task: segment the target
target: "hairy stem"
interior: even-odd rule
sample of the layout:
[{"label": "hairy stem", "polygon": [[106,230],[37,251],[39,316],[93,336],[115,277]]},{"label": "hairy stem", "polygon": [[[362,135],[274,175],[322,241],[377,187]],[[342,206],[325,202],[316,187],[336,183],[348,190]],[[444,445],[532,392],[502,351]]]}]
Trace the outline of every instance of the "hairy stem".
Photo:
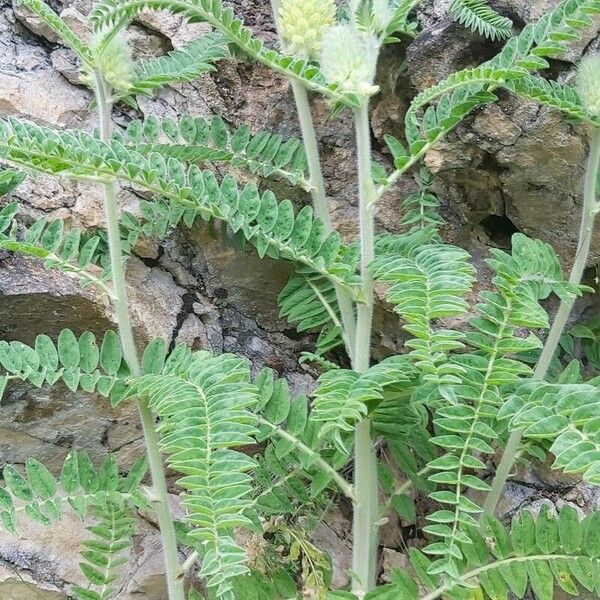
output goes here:
[{"label": "hairy stem", "polygon": [[[330,233],[332,229],[330,214],[327,204],[325,185],[322,173],[317,140],[309,105],[307,88],[301,83],[292,80],[291,84],[297,109],[308,166],[311,186],[311,195],[316,216],[324,222],[326,233]],[[342,322],[342,334],[348,354],[353,360],[353,345],[351,341],[355,334],[355,318],[351,300],[346,292],[336,285],[336,294]]]},{"label": "hairy stem", "polygon": [[[582,211],[578,244],[574,261],[569,278],[569,284],[580,284],[589,254],[593,231],[596,212],[596,189],[600,168],[600,128],[595,128],[592,133],[589,156],[586,170]],[[490,490],[484,505],[484,514],[493,514],[503,491],[518,452],[522,438],[522,431],[516,429],[510,435]],[[562,300],[550,330],[542,352],[534,370],[534,378],[543,380],[546,376],[562,335],[574,303],[575,297]]]},{"label": "hairy stem", "polygon": [[[325,233],[328,234],[333,230],[327,200],[325,185],[322,170],[317,139],[306,86],[299,81],[290,79],[291,86],[297,111],[304,147],[306,153],[311,191],[310,190],[315,215],[322,220],[325,226]],[[342,335],[348,355],[352,361],[354,348],[353,342],[356,328],[354,312],[351,299],[346,291],[336,284],[335,289],[342,322]],[[279,24],[279,0],[271,0],[272,10],[280,41],[281,43],[281,34]]]},{"label": "hairy stem", "polygon": [[[357,500],[354,505],[353,528],[353,592],[360,598],[364,597],[375,585],[378,536],[377,521],[379,517],[376,454],[371,432],[371,422],[369,418],[358,423],[355,434],[355,451],[354,490]],[[360,373],[365,372],[370,365],[372,317],[373,313],[373,293],[374,285],[369,266],[374,257],[374,202],[377,194],[371,174],[371,149],[368,101],[364,100],[354,112],[358,160],[359,192],[360,244],[361,253],[360,268],[362,280],[363,301],[357,305],[357,326],[354,347],[353,369]]]},{"label": "hairy stem", "polygon": [[[177,577],[180,569],[174,523],[170,510],[168,492],[163,464],[152,414],[146,402],[139,400],[138,405],[153,486],[153,494],[156,499],[156,512],[162,539],[169,600],[185,600],[183,584]],[[142,373],[140,361],[137,353],[129,311],[122,248],[119,227],[119,214],[113,182],[101,183],[103,189],[107,231],[114,292],[114,305],[124,358],[134,376],[138,376]],[[95,72],[95,92],[102,140],[106,142],[111,138],[111,103],[107,86],[100,72]]]}]

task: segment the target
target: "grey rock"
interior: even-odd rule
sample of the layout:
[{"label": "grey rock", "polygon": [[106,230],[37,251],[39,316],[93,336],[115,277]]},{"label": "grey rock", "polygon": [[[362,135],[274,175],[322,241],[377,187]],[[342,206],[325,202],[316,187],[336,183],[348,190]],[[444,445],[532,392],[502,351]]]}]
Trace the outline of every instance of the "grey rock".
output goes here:
[{"label": "grey rock", "polygon": [[[82,540],[89,539],[90,534],[78,517],[69,512],[58,522],[49,527],[28,522],[21,535],[15,536],[0,532],[0,592],[3,599],[18,598],[7,594],[21,593],[30,595],[18,596],[20,600],[24,598],[40,599],[58,600],[66,597],[59,590],[68,591],[71,586],[86,584],[78,566],[80,561],[79,548]],[[163,600],[165,593],[164,579],[161,578],[162,570],[161,542],[156,528],[144,521],[139,521],[127,562],[123,567],[121,578],[115,584],[119,600]]]},{"label": "grey rock", "polygon": [[14,15],[19,22],[27,28],[30,32],[51,42],[58,42],[59,38],[52,28],[51,28],[40,19],[36,14],[23,4],[14,4],[13,9]]}]

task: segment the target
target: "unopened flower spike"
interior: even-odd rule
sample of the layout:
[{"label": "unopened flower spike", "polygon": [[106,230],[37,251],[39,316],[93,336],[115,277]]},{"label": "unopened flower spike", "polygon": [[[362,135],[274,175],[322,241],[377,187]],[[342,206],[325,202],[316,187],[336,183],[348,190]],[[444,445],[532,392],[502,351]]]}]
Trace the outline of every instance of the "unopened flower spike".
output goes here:
[{"label": "unopened flower spike", "polygon": [[376,68],[378,42],[375,36],[360,32],[355,27],[348,25],[339,25],[329,29],[324,36],[323,47],[320,58],[320,66],[325,76],[329,82],[336,83],[348,91],[365,95],[373,95],[379,88],[373,84]]},{"label": "unopened flower spike", "polygon": [[579,65],[577,75],[577,88],[584,107],[591,116],[600,116],[600,54],[596,54],[583,58]]},{"label": "unopened flower spike", "polygon": [[282,40],[286,50],[292,54],[305,58],[315,58],[320,53],[323,36],[326,30],[335,24],[336,10],[335,0],[282,0],[279,10],[279,16]]},{"label": "unopened flower spike", "polygon": [[[124,92],[130,89],[133,72],[133,62],[130,48],[122,34],[116,35],[105,45],[103,44],[104,36],[101,31],[92,42],[91,49],[94,55],[94,59],[97,70],[101,72],[104,79],[112,90],[116,90],[120,92]],[[83,78],[86,82],[92,80],[92,73],[86,72]]]}]

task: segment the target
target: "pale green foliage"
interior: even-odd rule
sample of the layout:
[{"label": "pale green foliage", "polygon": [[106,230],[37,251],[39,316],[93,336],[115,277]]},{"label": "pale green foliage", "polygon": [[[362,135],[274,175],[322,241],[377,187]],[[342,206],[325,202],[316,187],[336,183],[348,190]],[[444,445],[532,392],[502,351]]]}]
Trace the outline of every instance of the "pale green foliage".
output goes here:
[{"label": "pale green foliage", "polygon": [[433,243],[427,243],[431,237],[429,230],[420,230],[406,236],[383,236],[376,245],[376,258],[372,264],[372,271],[375,279],[390,284],[387,294],[387,299],[401,316],[405,323],[404,327],[415,339],[408,342],[417,365],[426,375],[425,380],[444,384],[458,381],[456,367],[447,364],[446,353],[450,350],[463,348],[458,332],[441,329],[433,330],[432,322],[438,319],[465,315],[469,305],[461,298],[470,290],[474,280],[474,268],[470,265],[468,253],[457,247]]},{"label": "pale green foliage", "polygon": [[317,388],[315,392],[314,410],[311,416],[315,422],[323,423],[323,432],[334,432],[336,443],[340,448],[345,449],[345,444],[342,436],[353,432],[356,424],[367,414],[367,407],[363,398],[352,393],[360,375],[354,371],[338,369],[327,372],[319,379]]},{"label": "pale green foliage", "polygon": [[334,481],[343,492],[347,493],[350,487],[337,472],[348,462],[349,450],[336,444],[337,431],[324,427],[313,418],[308,399],[305,395],[292,396],[287,381],[282,378],[276,379],[272,370],[264,369],[254,381],[258,388],[259,399],[256,409],[259,421],[258,442],[270,441],[266,456],[268,459],[270,449],[276,458],[296,465],[297,471],[294,475],[304,474],[309,483],[308,492],[310,498],[315,498]]},{"label": "pale green foliage", "polygon": [[333,101],[349,105],[355,105],[359,102],[356,95],[339,89],[339,84],[329,83],[319,69],[301,58],[294,59],[267,48],[235,15],[230,7],[225,8],[219,0],[126,0],[104,0],[95,5],[91,15],[92,24],[98,31],[106,27],[120,29],[136,17],[138,13],[147,8],[158,10],[163,9],[182,14],[189,19],[206,21],[227,37],[250,57],[265,64],[275,71],[305,84],[311,89],[324,95]]},{"label": "pale green foliage", "polygon": [[[432,179],[432,175],[426,168],[422,168],[419,173],[419,191],[409,195],[402,201],[403,216],[400,224],[408,228],[409,233],[426,229],[430,230],[432,235],[432,240],[441,241],[441,239],[435,230],[446,223],[437,210],[441,204],[431,189]],[[397,144],[397,140],[391,136],[385,136],[386,142],[389,148],[393,148]]]},{"label": "pale green foliage", "polygon": [[[0,196],[2,196],[11,193],[25,178],[25,174],[12,169],[0,169]],[[3,225],[7,214],[3,212],[0,218]]]},{"label": "pale green foliage", "polygon": [[533,385],[526,384],[519,388],[501,409],[500,417],[511,416],[510,429],[523,429],[525,437],[540,441],[546,441],[550,444],[549,450],[555,457],[552,467],[568,474],[581,473],[584,480],[600,486],[600,430],[598,426],[598,417],[600,405],[600,388],[589,384],[564,384]]},{"label": "pale green foliage", "polygon": [[[392,20],[397,16],[399,11],[403,12],[410,9],[404,2],[402,7],[396,5],[395,0],[350,0],[349,3],[350,20],[354,22],[360,30],[378,35],[387,30]],[[416,4],[412,2],[412,7]]]},{"label": "pale green foliage", "polygon": [[[390,583],[368,592],[367,599],[471,600],[524,595],[529,586],[539,600],[551,600],[554,580],[569,594],[577,594],[577,584],[598,592],[599,518],[595,513],[580,523],[573,509],[518,515],[509,531],[489,517],[478,530],[481,509],[470,493],[487,491],[486,471],[507,430],[523,430],[531,454],[556,456],[554,467],[600,483],[597,382],[582,383],[579,369],[570,365],[553,384],[531,382],[530,357],[537,354],[549,318],[539,302],[552,294],[567,301],[585,289],[566,282],[557,256],[548,245],[515,234],[510,253],[491,249],[492,289],[480,291],[478,305],[470,302],[476,274],[467,251],[443,242],[431,175],[421,170],[418,190],[404,201],[400,233],[375,236],[373,260],[360,261],[367,237],[348,244],[306,205],[297,210],[290,200],[278,200],[266,181],[248,183],[247,174],[273,178],[314,193],[314,166],[300,141],[243,126],[231,129],[222,118],[183,117],[179,120],[147,118],[109,135],[56,129],[13,118],[0,119],[0,161],[10,167],[0,173],[0,194],[11,193],[28,171],[76,179],[107,187],[119,182],[146,194],[137,214],[120,213],[119,230],[82,232],[59,220],[19,223],[16,204],[6,204],[0,214],[0,246],[101,287],[112,299],[117,294],[109,259],[109,240],[121,237],[123,262],[143,237],[166,238],[177,226],[219,221],[240,241],[252,244],[259,256],[291,261],[294,272],[279,297],[280,313],[301,332],[318,332],[314,351],[303,355],[322,371],[311,394],[294,394],[286,379],[265,368],[255,378],[246,359],[177,347],[168,356],[165,340],[155,340],[145,349],[140,369],[127,367],[118,335],[110,330],[99,343],[94,335],[63,330],[55,341],[41,334],[31,348],[19,342],[0,342],[0,391],[16,380],[39,386],[61,382],[73,391],[98,392],[116,404],[134,397],[154,412],[162,451],[181,488],[185,513],[181,542],[197,553],[211,600],[276,600],[327,592],[329,564],[296,521],[314,523],[340,492],[360,511],[359,486],[349,483],[349,470],[356,465],[354,431],[368,418],[384,506],[375,506],[375,518],[385,519],[393,509],[405,523],[417,522],[413,490],[425,491],[436,505],[422,530],[429,545],[408,551],[414,573],[394,572]],[[220,0],[101,0],[91,14],[95,40],[88,47],[40,0],[25,0],[25,4],[66,41],[81,59],[90,85],[97,76],[109,81],[111,98],[135,104],[136,95],[150,95],[165,85],[192,81],[229,56],[229,45],[328,100],[335,110],[360,106],[373,91],[378,47],[417,30],[413,16],[419,0],[362,0],[349,2],[336,20],[332,4],[284,2],[281,12],[284,49],[304,56],[288,56],[267,48]],[[532,74],[562,52],[600,12],[599,0],[568,0],[508,41],[499,55],[481,66],[460,71],[415,96],[406,113],[403,140],[384,137],[394,166],[391,174],[379,163],[373,166],[373,203],[473,110],[497,99],[494,90],[503,88],[597,127],[599,121],[585,94]],[[60,518],[62,504],[95,521],[84,545],[82,571],[90,586],[73,591],[82,600],[110,600],[133,532],[133,509],[151,506],[142,482],[146,464],[139,463],[123,478],[111,456],[96,471],[86,454],[72,452],[65,462],[60,483],[37,460],[28,460],[23,471],[7,466],[0,494],[0,518],[6,529],[14,530],[18,513],[48,524]],[[216,31],[164,56],[134,64],[121,41],[123,28],[147,8],[171,10],[189,20],[208,22]],[[371,275],[401,321],[403,353],[376,361],[367,355],[360,373],[348,367],[342,352],[369,340],[350,340],[345,320],[364,319],[371,296]],[[509,37],[512,24],[481,0],[453,2],[454,18],[492,39]],[[246,552],[237,536],[238,528],[249,530],[264,553]],[[340,296],[352,306],[343,320]],[[349,592],[331,592],[331,598],[354,598]],[[360,171],[369,173],[369,156]]]},{"label": "pale green foliage", "polygon": [[116,404],[122,399],[127,387],[123,379],[127,374],[127,370],[122,365],[122,355],[118,335],[109,329],[99,345],[93,332],[85,332],[78,339],[71,330],[65,329],[59,334],[56,344],[47,336],[42,334],[37,336],[33,348],[18,341],[6,342],[0,340],[0,362],[4,371],[1,381],[16,379],[25,381],[37,387],[54,384],[60,380],[72,391],[79,389],[89,393],[96,392],[111,398],[112,403]]},{"label": "pale green foliage", "polygon": [[140,488],[140,483],[144,479],[147,468],[145,460],[138,461],[131,469],[127,477],[120,477],[114,458],[110,456],[106,458],[99,471],[95,470],[89,456],[84,452],[72,451],[64,460],[60,477],[58,481],[43,464],[33,458],[27,459],[24,472],[11,464],[4,466],[3,475],[5,486],[0,488],[0,517],[3,528],[13,532],[18,530],[18,514],[25,512],[27,517],[43,525],[49,525],[61,518],[63,511],[67,507],[75,512],[81,519],[85,518],[91,506],[104,504],[109,501],[116,504],[127,503],[138,506],[147,506],[147,500]]},{"label": "pale green foliage", "polygon": [[256,455],[257,465],[253,474],[256,488],[256,493],[253,501],[257,515],[271,516],[291,516],[298,510],[304,510],[312,512],[312,505],[316,502],[315,495],[307,486],[303,470],[297,466],[295,456],[283,448],[278,452],[284,455],[279,458],[276,444],[269,444],[263,454]]},{"label": "pale green foliage", "polygon": [[[569,328],[561,337],[559,355],[553,366],[553,372],[555,376],[560,376],[560,382],[567,383],[582,383],[585,377],[591,375],[593,379],[587,383],[596,382],[600,365],[600,346],[598,342],[600,335],[600,319],[593,317],[592,318]],[[566,360],[570,361],[564,371],[562,363]],[[570,377],[570,372],[574,373]]]},{"label": "pale green foliage", "polygon": [[501,15],[491,8],[488,4],[486,0],[454,0],[450,8],[450,10],[456,20],[470,29],[477,32],[482,35],[493,40],[498,39],[504,39],[510,37],[512,32],[512,21],[508,18]]},{"label": "pale green foliage", "polygon": [[0,525],[10,532],[17,532],[21,515],[48,527],[62,518],[66,509],[72,511],[82,519],[92,519],[96,522],[88,528],[93,538],[83,542],[81,570],[89,584],[89,588],[75,587],[71,591],[79,600],[108,600],[113,598],[116,591],[112,585],[119,576],[119,567],[124,565],[123,554],[131,545],[131,536],[134,520],[132,516],[136,508],[147,509],[150,505],[140,485],[145,476],[147,468],[145,459],[133,464],[127,477],[120,476],[117,464],[113,456],[109,455],[97,471],[87,453],[74,451],[67,455],[58,481],[43,464],[34,459],[27,459],[24,472],[9,464],[4,467],[2,475],[6,486],[0,488]]},{"label": "pale green foliage", "polygon": [[435,406],[436,435],[431,441],[446,452],[429,465],[435,472],[429,479],[454,491],[437,491],[431,496],[447,506],[454,515],[450,520],[446,510],[427,516],[434,523],[425,530],[444,539],[425,548],[427,553],[442,557],[435,562],[431,570],[457,573],[455,561],[463,558],[458,544],[464,537],[464,527],[476,526],[473,516],[481,509],[463,494],[465,489],[488,491],[488,485],[472,473],[486,468],[480,456],[493,453],[492,444],[496,437],[496,419],[502,400],[502,386],[511,385],[530,373],[529,366],[510,357],[542,347],[541,341],[532,334],[523,338],[521,330],[548,327],[547,315],[538,303],[552,292],[562,297],[579,292],[578,288],[564,282],[559,261],[550,246],[515,233],[512,256],[498,250],[492,250],[493,258],[487,262],[496,274],[493,280],[496,291],[480,292],[481,303],[476,306],[478,315],[470,319],[471,330],[465,334],[464,341],[476,351],[455,355],[443,366],[450,370],[455,383],[440,389],[450,404]]},{"label": "pale green foliage", "polygon": [[339,329],[338,307],[335,295],[335,289],[331,282],[321,277],[300,274],[292,276],[279,296],[278,301],[280,308],[280,315],[289,321],[297,323],[297,330],[301,332],[321,327],[335,320]]},{"label": "pale green foliage", "polygon": [[0,248],[21,254],[28,257],[42,260],[45,268],[54,268],[77,277],[82,287],[94,284],[111,296],[112,292],[107,283],[108,273],[95,272],[90,267],[98,260],[98,246],[101,240],[99,236],[83,236],[77,228],[65,233],[63,220],[56,220],[49,222],[44,218],[38,220],[28,227],[25,231],[21,231],[15,218],[19,210],[19,205],[14,202],[4,207],[0,213]]},{"label": "pale green foliage", "polygon": [[219,34],[212,34],[199,38],[188,43],[178,50],[174,50],[163,56],[141,61],[133,67],[132,73],[124,92],[127,96],[132,95],[140,95],[151,96],[160,88],[169,84],[182,83],[195,80],[202,74],[214,71],[216,62],[227,57],[227,38]]},{"label": "pale green foliage", "polygon": [[181,220],[189,226],[196,218],[224,220],[235,233],[240,232],[256,247],[260,257],[286,258],[297,262],[317,273],[344,285],[353,278],[346,265],[338,261],[339,237],[335,232],[325,237],[323,222],[313,217],[312,207],[305,207],[296,214],[290,200],[278,201],[270,190],[260,194],[255,184],[247,184],[241,191],[234,177],[227,175],[219,183],[212,171],[199,169],[195,164],[189,166],[177,159],[152,152],[146,157],[134,150],[129,150],[116,140],[106,145],[93,135],[82,133],[59,132],[24,121],[12,119],[0,122],[0,156],[11,162],[28,166],[45,173],[81,178],[99,182],[119,178],[169,200],[173,206],[170,225],[176,225]]},{"label": "pale green foliage", "polygon": [[[311,271],[299,268],[290,278],[288,282],[279,295],[278,302],[280,309],[280,316],[284,317],[291,323],[295,323],[299,332],[322,329],[316,343],[316,355],[320,356],[343,344],[341,333],[341,319],[334,286],[331,280]],[[356,247],[344,248],[335,232],[332,235],[332,242],[339,246],[338,254],[340,263],[346,266],[349,273],[354,273],[357,267],[358,255]],[[356,281],[356,279],[348,277],[348,281]]]},{"label": "pale green foliage", "polygon": [[574,120],[591,121],[595,123],[600,123],[598,116],[585,106],[576,89],[566,85],[559,85],[554,81],[545,79],[541,77],[531,75],[521,77],[513,81],[508,82],[507,88],[513,91],[522,97],[527,98],[539,103],[561,111]]},{"label": "pale green foliage", "polygon": [[[391,35],[400,33],[413,36],[418,27],[418,22],[408,20],[410,13],[420,4],[421,0],[351,0],[349,3],[354,17],[361,28],[380,35],[386,44],[397,40]],[[455,20],[477,33],[493,40],[511,37],[512,29],[512,24],[511,20],[501,15],[491,8],[486,0],[455,0],[450,6],[450,12]]]},{"label": "pale green foliage", "polygon": [[130,395],[148,399],[152,408],[161,419],[159,427],[162,448],[172,469],[181,476],[178,483],[184,489],[183,502],[188,512],[186,520],[193,528],[188,534],[198,545],[203,557],[201,575],[207,578],[208,585],[216,587],[220,597],[228,599],[233,597],[228,579],[246,571],[245,554],[233,538],[233,528],[251,524],[244,512],[249,506],[252,489],[251,478],[247,472],[254,467],[254,461],[234,448],[252,443],[258,421],[251,410],[257,399],[257,388],[251,384],[247,361],[231,355],[213,357],[207,352],[193,353],[184,347],[179,347],[171,354],[163,369],[157,368],[155,374],[149,374],[134,382],[128,391]]},{"label": "pale green foliage", "polygon": [[94,57],[88,44],[84,43],[78,36],[43,0],[19,0],[18,4],[22,4],[27,8],[32,11],[59,36],[61,40],[69,46],[88,69],[94,69]]},{"label": "pale green foliage", "polygon": [[389,3],[393,10],[393,16],[388,20],[387,24],[381,33],[384,43],[393,43],[399,41],[396,35],[403,35],[414,36],[418,28],[418,23],[409,17],[415,8],[420,4],[420,0],[395,0]]},{"label": "pale green foliage", "polygon": [[119,568],[126,560],[125,555],[132,545],[131,537],[135,520],[134,513],[130,508],[109,499],[92,506],[91,514],[98,522],[88,528],[94,537],[83,542],[84,549],[81,553],[84,560],[78,565],[89,584],[86,588],[78,586],[74,587],[72,592],[78,600],[109,600],[115,597],[118,590],[114,584],[119,576]]},{"label": "pale green foliage", "polygon": [[[492,599],[505,598],[510,594],[522,599],[530,588],[538,600],[552,600],[555,584],[569,595],[578,595],[578,588],[593,592],[598,592],[596,575],[600,566],[600,514],[595,513],[580,521],[577,510],[565,504],[557,517],[546,505],[535,518],[527,509],[513,519],[510,531],[494,518],[485,518],[480,532],[475,527],[471,527],[460,546],[464,557],[460,576],[455,579],[442,579],[431,571],[431,561],[417,549],[411,547],[409,554],[411,566],[417,577],[415,582],[412,574],[405,570],[396,570],[392,575],[390,584],[378,588],[365,597],[369,600],[391,600],[399,597],[414,600],[423,597],[432,600],[443,597],[465,600],[484,597]],[[354,599],[350,594],[331,594],[331,600]],[[425,594],[420,593],[419,586],[425,589]]]},{"label": "pale green foliage", "polygon": [[231,132],[221,117],[216,116],[209,122],[201,118],[184,117],[178,123],[168,118],[160,121],[152,116],[143,121],[131,121],[124,136],[115,135],[124,145],[145,155],[156,152],[164,156],[170,156],[186,162],[219,162],[230,163],[266,177],[275,176],[285,179],[288,183],[305,188],[309,187],[306,175],[306,157],[301,143],[297,138],[285,139],[279,135],[264,131],[253,133],[249,127],[244,125]]},{"label": "pale green foliage", "polygon": [[85,42],[45,3],[40,0],[21,0],[26,7],[31,10],[58,34],[62,41],[69,45],[82,61],[84,74],[83,80],[92,86],[93,72],[98,70],[102,72],[107,82],[114,91],[116,98],[130,98],[135,95],[150,95],[168,83],[183,83],[197,78],[203,73],[214,71],[214,63],[227,56],[227,39],[220,35],[210,35],[199,38],[185,45],[182,49],[173,51],[162,57],[140,61],[136,63],[132,60],[129,48],[118,32],[101,28],[97,30],[91,45]]},{"label": "pale green foliage", "polygon": [[[545,57],[553,57],[564,52],[568,44],[579,39],[581,30],[593,24],[592,17],[600,13],[597,0],[563,0],[554,10],[546,14],[537,22],[526,25],[520,34],[508,40],[500,53],[490,61],[474,69],[467,69],[454,74],[417,97],[406,113],[406,138],[410,146],[407,151],[398,141],[392,151],[395,170],[380,187],[380,195],[423,156],[425,152],[450,131],[467,115],[476,108],[497,100],[493,90],[498,86],[511,87],[511,82],[521,81],[517,76],[519,70],[533,71],[550,67]],[[572,109],[572,93],[554,90],[549,94],[547,89],[535,91],[534,81],[526,80],[522,87],[525,97],[540,98],[543,102],[569,114]],[[436,98],[438,102],[424,110],[425,105]],[[514,92],[520,93],[516,86]],[[568,100],[565,104],[563,94]]]}]

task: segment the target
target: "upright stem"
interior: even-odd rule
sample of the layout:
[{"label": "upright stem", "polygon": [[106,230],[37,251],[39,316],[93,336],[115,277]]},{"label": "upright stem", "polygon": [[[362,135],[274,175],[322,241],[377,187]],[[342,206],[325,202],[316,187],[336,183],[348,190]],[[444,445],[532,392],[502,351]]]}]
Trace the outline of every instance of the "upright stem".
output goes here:
[{"label": "upright stem", "polygon": [[328,232],[332,230],[330,213],[327,205],[325,185],[320,162],[318,144],[309,102],[307,89],[302,83],[292,80],[290,82],[297,110],[299,122],[306,154],[311,188],[311,195],[316,216],[322,220]]},{"label": "upright stem", "polygon": [[[590,249],[596,212],[596,188],[600,167],[600,128],[595,128],[592,133],[589,156],[586,169],[583,202],[578,244],[574,261],[569,278],[570,284],[580,284],[583,275]],[[543,380],[546,376],[562,335],[574,303],[574,297],[561,301],[560,305],[550,330],[542,352],[534,370],[534,378]],[[516,457],[522,438],[522,432],[516,429],[510,435],[491,488],[484,505],[484,514],[493,514],[503,491]]]},{"label": "upright stem", "polygon": [[[307,89],[302,83],[291,80],[291,85],[296,105],[307,161],[311,186],[311,195],[316,216],[323,221],[326,233],[330,233],[332,229],[330,214],[327,203],[325,186],[321,168],[318,145],[309,103]],[[351,300],[347,293],[340,287],[336,285],[336,296],[340,311],[342,326],[342,334],[348,354],[353,361],[353,341],[356,330],[354,312]]]},{"label": "upright stem", "polygon": [[[357,499],[354,505],[353,528],[353,592],[362,599],[375,585],[378,538],[378,491],[376,454],[371,434],[371,419],[365,419],[357,425],[355,436],[354,492]],[[368,101],[364,100],[354,112],[358,161],[359,189],[359,204],[362,292],[364,301],[357,306],[357,324],[354,351],[353,369],[359,372],[367,371],[370,364],[372,319],[373,311],[373,279],[368,266],[374,257],[374,204],[377,192],[371,175],[371,150]]]},{"label": "upright stem", "polygon": [[[312,201],[315,215],[323,221],[327,234],[333,231],[329,209],[327,203],[325,184],[322,172],[318,144],[306,86],[295,80],[290,81],[298,116],[304,147],[306,153]],[[336,297],[340,311],[342,327],[342,334],[347,352],[353,361],[353,343],[356,327],[353,307],[351,299],[346,291],[336,285]],[[281,33],[279,25],[279,0],[271,0],[273,16],[281,43]]]},{"label": "upright stem", "polygon": [[[175,528],[169,505],[169,499],[165,475],[152,413],[145,401],[138,401],[138,407],[141,420],[152,481],[156,512],[162,539],[169,600],[185,600],[183,580],[178,579],[180,568]],[[114,304],[123,354],[132,374],[137,377],[142,374],[141,367],[135,344],[128,304],[122,248],[119,227],[119,214],[113,182],[102,183],[103,189],[107,231],[115,299]],[[95,72],[95,92],[102,140],[106,142],[111,138],[111,103],[106,84],[100,72]]]}]

